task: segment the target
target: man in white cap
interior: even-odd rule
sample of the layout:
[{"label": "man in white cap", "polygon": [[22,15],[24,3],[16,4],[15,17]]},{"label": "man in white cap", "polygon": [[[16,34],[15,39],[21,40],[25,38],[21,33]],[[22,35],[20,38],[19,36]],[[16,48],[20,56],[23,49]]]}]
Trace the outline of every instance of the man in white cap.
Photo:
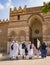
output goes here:
[{"label": "man in white cap", "polygon": [[10,58],[14,58],[13,59],[15,58],[18,59],[18,50],[19,46],[17,41],[13,41],[10,47]]},{"label": "man in white cap", "polygon": [[29,42],[28,47],[28,53],[29,59],[32,59],[33,54],[33,50],[34,46],[31,42]]},{"label": "man in white cap", "polygon": [[23,59],[24,59],[25,53],[25,42],[22,42],[20,45],[20,54]]},{"label": "man in white cap", "polygon": [[18,55],[19,49],[18,41],[15,41],[14,48],[14,55],[16,58],[17,59],[18,59]]},{"label": "man in white cap", "polygon": [[40,45],[40,41],[37,37],[37,48],[39,51]]}]

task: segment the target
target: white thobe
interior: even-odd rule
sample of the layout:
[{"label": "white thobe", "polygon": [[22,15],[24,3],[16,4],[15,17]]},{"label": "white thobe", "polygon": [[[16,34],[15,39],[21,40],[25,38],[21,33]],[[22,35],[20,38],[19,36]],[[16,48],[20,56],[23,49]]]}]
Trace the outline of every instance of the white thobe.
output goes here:
[{"label": "white thobe", "polygon": [[15,43],[14,46],[14,57],[17,57],[18,56],[18,52],[19,48],[18,50],[19,46],[18,43]]},{"label": "white thobe", "polygon": [[13,49],[12,51],[11,46],[14,44],[12,43],[11,42],[10,49],[10,57],[11,59],[14,55],[14,47],[13,45]]},{"label": "white thobe", "polygon": [[[13,50],[10,48],[10,58],[16,58],[18,56],[18,47],[20,47],[18,46],[18,43],[15,43],[13,44]],[[11,44],[12,45],[12,44]],[[11,46],[10,47],[11,47]]]},{"label": "white thobe", "polygon": [[37,40],[37,48],[41,47],[40,46],[40,42],[38,38]]},{"label": "white thobe", "polygon": [[20,55],[23,56],[25,55],[25,49],[22,49],[22,44],[20,44]]},{"label": "white thobe", "polygon": [[33,56],[33,43],[32,45],[32,49],[30,49],[30,44],[28,44],[28,56],[31,57]]}]

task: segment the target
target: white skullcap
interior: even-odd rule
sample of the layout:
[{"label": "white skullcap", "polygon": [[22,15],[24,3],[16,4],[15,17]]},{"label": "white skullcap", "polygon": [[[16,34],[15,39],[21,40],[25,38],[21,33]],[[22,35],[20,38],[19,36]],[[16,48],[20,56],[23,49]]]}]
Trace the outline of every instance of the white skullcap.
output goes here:
[{"label": "white skullcap", "polygon": [[25,43],[25,41],[22,42]]},{"label": "white skullcap", "polygon": [[15,42],[18,43],[18,41]]},{"label": "white skullcap", "polygon": [[31,43],[31,41],[28,42]]},{"label": "white skullcap", "polygon": [[16,41],[11,41],[14,43]]}]

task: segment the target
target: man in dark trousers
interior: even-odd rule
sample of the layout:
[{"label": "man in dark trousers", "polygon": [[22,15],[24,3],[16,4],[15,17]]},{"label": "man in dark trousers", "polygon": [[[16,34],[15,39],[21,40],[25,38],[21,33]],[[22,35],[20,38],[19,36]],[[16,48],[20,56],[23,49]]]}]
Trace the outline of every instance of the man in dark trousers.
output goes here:
[{"label": "man in dark trousers", "polygon": [[25,47],[26,49],[25,41],[23,41],[20,45],[20,54],[24,60],[25,52]]},{"label": "man in dark trousers", "polygon": [[45,42],[44,41],[41,45],[40,49],[41,51],[41,57],[44,58],[47,56],[47,48],[46,50],[47,46]]}]

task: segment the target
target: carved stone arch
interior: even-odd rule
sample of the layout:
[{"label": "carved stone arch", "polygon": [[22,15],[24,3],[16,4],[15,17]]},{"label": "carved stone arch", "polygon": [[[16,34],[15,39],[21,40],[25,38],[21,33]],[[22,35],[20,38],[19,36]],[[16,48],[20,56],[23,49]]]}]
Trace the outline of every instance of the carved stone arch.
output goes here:
[{"label": "carved stone arch", "polygon": [[40,15],[36,14],[29,17],[31,18],[28,19],[29,31],[29,37],[31,42],[35,44],[35,45],[37,49],[37,37],[42,43],[43,37],[43,31],[42,33],[43,26],[42,28],[44,20],[43,19]]},{"label": "carved stone arch", "polygon": [[26,32],[24,30],[20,30],[19,35],[19,41],[26,41]]},{"label": "carved stone arch", "polygon": [[42,25],[44,21],[45,21],[42,15],[40,14],[36,14],[38,13],[34,14],[33,14],[28,18],[27,23],[30,24],[30,20],[33,19],[39,18],[38,19],[41,21]]}]

